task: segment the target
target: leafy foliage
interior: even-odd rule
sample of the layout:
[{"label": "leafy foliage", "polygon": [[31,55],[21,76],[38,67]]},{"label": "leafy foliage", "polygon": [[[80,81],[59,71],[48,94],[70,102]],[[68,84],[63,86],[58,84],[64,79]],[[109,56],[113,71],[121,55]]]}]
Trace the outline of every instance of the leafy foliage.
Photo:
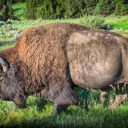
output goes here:
[{"label": "leafy foliage", "polygon": [[105,22],[105,19],[103,17],[99,16],[85,16],[83,19],[82,17],[80,23],[87,26],[92,28],[96,28],[101,29],[103,26]]},{"label": "leafy foliage", "polygon": [[110,14],[123,15],[128,13],[128,4],[127,0],[112,0],[114,1],[108,0],[71,0],[55,0],[57,1],[51,0],[27,0],[27,2],[26,9],[24,14],[27,19],[36,19],[40,18],[45,19],[55,19],[60,18],[58,19],[65,18],[77,18],[85,15],[91,15],[98,14],[96,15],[102,14],[100,15],[106,16]]},{"label": "leafy foliage", "polygon": [[8,18],[13,19],[14,18],[12,8],[12,4],[11,0],[6,0],[8,1],[4,0],[0,0],[0,20],[4,20],[5,22]]},{"label": "leafy foliage", "polygon": [[56,3],[51,0],[44,0],[42,6],[38,8],[37,7],[37,12],[36,17],[44,19],[50,19],[54,18],[55,12],[54,6],[57,6],[55,5]]},{"label": "leafy foliage", "polygon": [[117,2],[116,3],[115,9],[114,13],[117,15],[124,15],[128,13],[128,0],[126,3],[125,0],[121,0]]},{"label": "leafy foliage", "polygon": [[13,9],[14,17],[16,17],[17,20],[25,20],[24,15],[24,10],[26,6],[26,3],[25,3],[19,2],[21,3],[17,3],[13,4],[12,9]]},{"label": "leafy foliage", "polygon": [[7,20],[6,22],[0,22],[0,38],[5,39],[10,39],[14,40],[18,38],[20,35],[22,31],[22,29],[18,29],[17,27],[17,29],[12,26],[13,23],[18,21],[10,20],[11,19]]}]

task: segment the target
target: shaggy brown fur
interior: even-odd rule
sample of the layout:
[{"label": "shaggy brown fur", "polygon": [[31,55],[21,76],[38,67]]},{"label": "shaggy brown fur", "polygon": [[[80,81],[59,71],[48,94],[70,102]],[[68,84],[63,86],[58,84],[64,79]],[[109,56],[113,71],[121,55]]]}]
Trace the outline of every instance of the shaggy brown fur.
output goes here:
[{"label": "shaggy brown fur", "polygon": [[[128,51],[128,41],[126,38],[122,37],[117,34],[111,32],[93,29],[83,26],[77,24],[65,23],[53,23],[42,26],[34,27],[29,29],[22,34],[18,40],[15,47],[1,51],[0,52],[0,57],[6,60],[12,68],[8,72],[14,72],[10,77],[12,76],[18,80],[10,82],[15,83],[21,82],[20,86],[21,86],[23,91],[29,95],[45,90],[47,97],[56,104],[63,105],[77,104],[77,96],[75,92],[70,88],[74,84],[85,89],[88,88],[95,88],[93,89],[103,88],[112,83],[116,83],[127,82],[127,78],[125,77],[128,72],[128,67],[126,62],[128,58],[128,54],[125,53]],[[125,66],[125,70],[121,68]],[[113,51],[110,54],[109,51]],[[114,52],[115,48],[117,50]],[[110,62],[112,64],[109,66]]]},{"label": "shaggy brown fur", "polygon": [[[87,27],[79,26],[73,24],[61,23],[53,23],[55,24],[50,24],[38,27],[35,27],[31,28],[24,32],[18,40],[16,45],[14,48],[10,48],[2,51],[0,51],[0,56],[6,59],[11,64],[21,68],[18,69],[22,71],[21,75],[25,80],[29,80],[25,83],[27,83],[25,86],[27,92],[30,93],[34,93],[38,90],[40,90],[45,87],[49,89],[50,84],[58,82],[62,79],[64,79],[61,81],[65,82],[65,78],[69,79],[67,75],[67,68],[68,64],[67,57],[65,51],[66,42],[71,34],[72,33],[76,31],[81,31],[87,28],[88,29]],[[66,83],[63,83],[62,86],[65,86]],[[20,73],[20,72],[21,71],[17,72]],[[31,83],[31,88],[30,86]]]}]

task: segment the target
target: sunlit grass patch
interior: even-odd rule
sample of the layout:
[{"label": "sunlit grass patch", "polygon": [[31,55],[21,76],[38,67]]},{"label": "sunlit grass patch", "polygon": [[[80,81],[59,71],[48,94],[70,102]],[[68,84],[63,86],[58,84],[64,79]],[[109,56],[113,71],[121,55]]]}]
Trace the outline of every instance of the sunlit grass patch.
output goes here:
[{"label": "sunlit grass patch", "polygon": [[128,16],[118,16],[120,17],[116,16],[110,16],[106,17],[106,23],[112,25],[113,27],[113,29],[117,29],[128,30]]}]

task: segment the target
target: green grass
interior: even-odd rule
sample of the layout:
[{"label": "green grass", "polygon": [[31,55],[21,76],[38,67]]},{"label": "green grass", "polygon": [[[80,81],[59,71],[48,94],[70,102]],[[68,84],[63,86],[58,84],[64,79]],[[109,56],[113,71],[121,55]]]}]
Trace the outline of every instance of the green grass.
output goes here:
[{"label": "green grass", "polygon": [[[81,19],[67,19],[57,20],[59,19],[53,20],[42,20],[41,19],[37,20],[33,21],[34,20],[23,21],[18,23],[18,22],[14,24],[11,25],[15,28],[16,28],[25,30],[30,27],[42,25],[55,22],[67,22],[81,24]],[[112,26],[112,30],[126,37],[128,37],[128,32],[125,32],[125,30],[128,30],[128,17],[125,16],[121,18],[116,18],[112,19],[112,17],[106,17],[105,20],[105,24],[110,24]],[[117,30],[120,30],[121,28],[121,32]],[[86,26],[88,26],[87,24]]]},{"label": "green grass", "polygon": [[19,109],[14,103],[10,102],[4,102],[0,101],[0,126],[9,127],[31,128],[39,127],[48,128],[86,128],[114,128],[127,128],[128,126],[128,112],[127,105],[121,105],[118,109],[111,111],[106,108],[104,108],[102,104],[94,102],[95,103],[93,106],[89,106],[89,111],[87,111],[83,108],[81,108],[78,104],[77,106],[73,105],[69,107],[66,111],[58,115],[56,114],[52,114],[53,108],[53,104],[46,100],[41,99],[30,96],[26,103],[27,107],[26,109]]},{"label": "green grass", "polygon": [[[107,16],[109,17],[105,17],[105,24],[108,24],[112,26],[112,31],[116,32],[126,37],[128,37],[128,32],[125,31],[128,30],[128,16],[117,17],[115,16]],[[26,20],[19,22],[18,22],[14,24],[12,24],[13,27],[17,29],[21,29],[25,30],[30,27],[42,25],[55,22],[67,22],[81,24],[81,18],[77,19],[65,19],[57,20],[59,19],[51,20],[40,20],[42,19],[37,20],[33,21],[35,20]],[[86,26],[88,26],[87,23]]]},{"label": "green grass", "polygon": [[[0,50],[2,50],[11,47],[15,46],[15,41],[8,41],[6,40],[6,41],[0,41]],[[1,43],[1,42],[3,42]],[[3,43],[3,44],[2,44]]]},{"label": "green grass", "polygon": [[117,29],[128,30],[128,16],[110,16],[106,18],[106,23],[112,25],[113,27],[113,29]]}]

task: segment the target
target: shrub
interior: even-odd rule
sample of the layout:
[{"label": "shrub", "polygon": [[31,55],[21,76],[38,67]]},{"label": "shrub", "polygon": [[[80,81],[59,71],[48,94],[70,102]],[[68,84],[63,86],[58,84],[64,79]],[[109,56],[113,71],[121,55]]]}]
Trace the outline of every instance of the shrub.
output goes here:
[{"label": "shrub", "polygon": [[123,3],[126,1],[124,0],[119,0],[121,1],[117,1],[115,7],[115,12],[114,10],[115,15],[125,15],[128,11],[128,4]]},{"label": "shrub", "polygon": [[85,16],[85,17],[80,19],[80,23],[89,27],[94,28],[98,28],[98,29],[102,28],[105,22],[104,18],[100,16]]},{"label": "shrub", "polygon": [[91,10],[96,4],[98,0],[88,0],[90,1],[82,0],[55,0],[57,1],[49,0],[27,0],[27,4],[26,7],[25,12],[24,14],[27,19],[36,19],[40,18],[45,19],[55,19],[60,18],[58,19],[63,18],[76,18],[82,16],[86,13],[86,14],[90,14]]},{"label": "shrub", "polygon": [[16,28],[18,29],[14,28],[13,28],[12,24],[18,21],[10,20],[9,20],[5,22],[0,22],[1,25],[0,30],[0,38],[3,39],[13,39],[14,40],[18,38],[22,32],[23,30]]},{"label": "shrub", "polygon": [[39,18],[46,19],[50,19],[54,18],[55,9],[54,8],[54,3],[56,3],[51,1],[53,0],[44,0],[42,6],[38,7],[37,10],[36,17]]},{"label": "shrub", "polygon": [[0,0],[0,20],[2,20],[6,21],[8,18],[13,19],[14,19],[14,17],[12,9],[12,4],[11,0],[5,1],[7,0]]},{"label": "shrub", "polygon": [[111,8],[110,9],[111,2],[108,0],[100,0],[96,6],[93,11],[94,14],[103,14],[105,16],[109,14],[110,14]]},{"label": "shrub", "polygon": [[93,10],[97,4],[98,4],[99,0],[84,0],[84,4],[86,5],[84,5],[85,13],[88,15],[92,15],[93,14]]},{"label": "shrub", "polygon": [[34,0],[27,0],[26,5],[25,11],[24,12],[24,16],[28,19],[36,19],[36,15],[35,15],[37,4],[36,6],[36,1]]},{"label": "shrub", "polygon": [[83,15],[84,12],[85,14],[85,4],[84,0],[75,0],[75,3],[74,0],[65,0],[64,5],[65,10],[64,15],[65,18],[75,18],[79,17]]},{"label": "shrub", "polygon": [[24,15],[28,19],[36,19],[40,18],[45,19],[50,19],[73,18],[77,18],[86,14],[87,15],[92,15],[97,14],[97,15],[101,14],[105,16],[110,14],[114,13],[117,15],[122,15],[128,13],[128,1],[126,0],[89,0],[58,0],[54,1],[52,0],[27,0],[27,4]]}]

